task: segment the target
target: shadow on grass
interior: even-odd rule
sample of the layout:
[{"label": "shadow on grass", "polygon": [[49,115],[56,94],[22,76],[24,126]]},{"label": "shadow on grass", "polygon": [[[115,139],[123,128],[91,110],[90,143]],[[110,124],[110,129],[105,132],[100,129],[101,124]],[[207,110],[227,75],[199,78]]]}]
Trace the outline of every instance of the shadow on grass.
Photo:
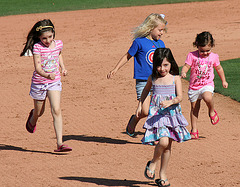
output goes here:
[{"label": "shadow on grass", "polygon": [[60,179],[65,180],[73,180],[81,182],[89,183],[93,183],[97,185],[108,186],[118,186],[135,187],[139,187],[144,184],[147,185],[149,184],[149,182],[145,182],[132,180],[128,180],[124,179],[125,180],[112,179],[98,178],[84,177],[80,177],[71,176],[67,177],[59,177]]},{"label": "shadow on grass", "polygon": [[52,152],[44,151],[30,150],[19,147],[14,146],[10,145],[0,144],[0,151],[3,150],[11,150],[16,151],[27,152],[38,153],[45,154],[60,155],[66,155],[69,153],[56,153]]},{"label": "shadow on grass", "polygon": [[63,136],[63,141],[71,140],[75,140],[89,142],[107,143],[110,144],[142,144],[139,142],[140,143],[132,142],[125,140],[116,139],[105,137],[92,136],[78,135],[67,135]]}]

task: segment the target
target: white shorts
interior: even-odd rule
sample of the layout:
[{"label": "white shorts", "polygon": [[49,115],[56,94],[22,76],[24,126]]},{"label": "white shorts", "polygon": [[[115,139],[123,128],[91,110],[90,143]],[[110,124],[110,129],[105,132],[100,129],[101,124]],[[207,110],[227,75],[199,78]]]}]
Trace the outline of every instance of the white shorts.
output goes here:
[{"label": "white shorts", "polygon": [[214,87],[212,86],[203,86],[205,87],[200,88],[202,89],[196,90],[189,89],[188,94],[190,102],[195,102],[200,99],[202,99],[202,94],[207,91],[212,93],[213,95],[214,91]]},{"label": "white shorts", "polygon": [[47,95],[47,93],[49,90],[53,90],[62,91],[62,84],[60,80],[57,81],[52,83],[38,84],[36,84],[32,82],[31,86],[30,93],[29,93],[32,98],[36,100],[45,100]]}]

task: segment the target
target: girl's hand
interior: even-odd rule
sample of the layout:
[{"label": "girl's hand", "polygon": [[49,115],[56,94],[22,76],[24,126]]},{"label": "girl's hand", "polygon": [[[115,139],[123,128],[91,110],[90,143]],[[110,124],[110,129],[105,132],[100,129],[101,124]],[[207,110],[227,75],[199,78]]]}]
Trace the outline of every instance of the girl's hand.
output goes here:
[{"label": "girl's hand", "polygon": [[222,83],[223,88],[228,88],[228,83],[225,81],[223,82]]},{"label": "girl's hand", "polygon": [[166,101],[162,101],[160,104],[161,107],[166,108],[167,108],[173,104],[173,101],[171,100],[164,100]]},{"label": "girl's hand", "polygon": [[190,68],[191,66],[185,63],[181,71],[181,78],[186,78],[186,74]]},{"label": "girl's hand", "polygon": [[54,80],[55,78],[55,74],[53,73],[49,73],[51,74],[48,74],[47,78],[51,80]]},{"label": "girl's hand", "polygon": [[68,73],[66,69],[63,69],[62,72],[63,76],[66,76]]},{"label": "girl's hand", "polygon": [[186,73],[184,72],[181,73],[181,78],[186,78]]},{"label": "girl's hand", "polygon": [[111,71],[107,74],[107,78],[110,79],[111,78],[116,74],[117,70],[115,70],[115,69]]}]

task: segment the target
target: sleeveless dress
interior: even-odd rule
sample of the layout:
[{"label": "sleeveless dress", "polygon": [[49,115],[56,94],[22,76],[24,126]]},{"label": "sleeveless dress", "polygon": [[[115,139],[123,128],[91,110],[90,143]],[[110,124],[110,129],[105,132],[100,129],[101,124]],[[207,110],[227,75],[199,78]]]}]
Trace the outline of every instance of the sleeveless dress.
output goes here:
[{"label": "sleeveless dress", "polygon": [[145,134],[142,140],[142,144],[147,144],[154,145],[154,142],[158,140],[163,137],[168,137],[178,142],[182,142],[191,139],[190,134],[186,128],[188,123],[184,116],[182,115],[181,108],[180,104],[174,104],[167,108],[160,107],[160,103],[165,100],[171,100],[176,97],[176,93],[174,77],[173,75],[173,84],[169,85],[161,85],[155,84],[153,80],[153,93],[150,104],[149,113],[148,117],[143,127],[145,130],[146,128]]}]

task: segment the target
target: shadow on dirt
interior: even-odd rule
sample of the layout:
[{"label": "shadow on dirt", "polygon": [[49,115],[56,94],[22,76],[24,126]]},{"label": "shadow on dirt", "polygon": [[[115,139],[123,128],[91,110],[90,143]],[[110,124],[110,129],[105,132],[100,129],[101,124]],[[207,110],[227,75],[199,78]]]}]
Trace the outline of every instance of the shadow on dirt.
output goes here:
[{"label": "shadow on dirt", "polygon": [[0,151],[3,150],[10,150],[17,151],[26,152],[39,153],[46,154],[61,155],[66,155],[69,153],[57,153],[45,151],[41,151],[33,150],[25,149],[21,147],[18,147],[10,145],[0,144]]},{"label": "shadow on dirt", "polygon": [[68,177],[59,177],[60,179],[67,180],[75,180],[80,182],[93,183],[97,185],[108,186],[118,186],[135,187],[139,187],[144,184],[146,185],[151,183],[147,182],[131,180],[123,179],[125,180],[113,179],[98,178],[86,177],[78,177],[70,176]]},{"label": "shadow on dirt", "polygon": [[112,144],[142,144],[139,142],[140,143],[135,142],[131,142],[126,140],[116,139],[105,137],[92,136],[78,135],[67,135],[63,136],[63,141],[71,140],[75,140],[89,142],[107,143]]}]

